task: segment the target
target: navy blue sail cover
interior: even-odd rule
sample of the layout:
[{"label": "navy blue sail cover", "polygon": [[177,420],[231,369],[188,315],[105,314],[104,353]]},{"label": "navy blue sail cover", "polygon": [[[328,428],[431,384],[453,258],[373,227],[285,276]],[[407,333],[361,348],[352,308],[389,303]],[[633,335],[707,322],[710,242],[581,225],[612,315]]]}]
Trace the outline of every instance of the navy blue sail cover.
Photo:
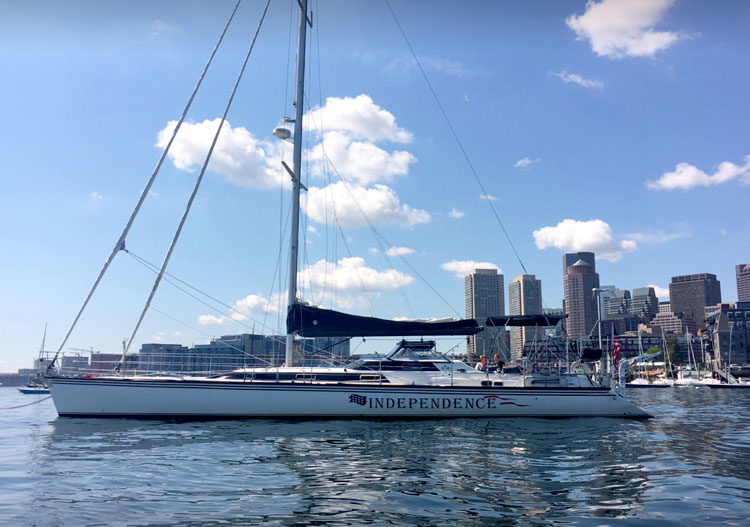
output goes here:
[{"label": "navy blue sail cover", "polygon": [[424,321],[397,321],[364,316],[353,315],[301,304],[295,304],[288,309],[287,324],[287,333],[295,332],[302,337],[335,336],[349,337],[388,336],[431,336],[454,335],[474,335],[482,330],[477,321],[473,319],[428,322]]},{"label": "navy blue sail cover", "polygon": [[490,317],[486,319],[486,327],[513,326],[554,326],[558,324],[560,320],[564,319],[567,315],[534,314],[532,315],[516,315],[500,317]]}]

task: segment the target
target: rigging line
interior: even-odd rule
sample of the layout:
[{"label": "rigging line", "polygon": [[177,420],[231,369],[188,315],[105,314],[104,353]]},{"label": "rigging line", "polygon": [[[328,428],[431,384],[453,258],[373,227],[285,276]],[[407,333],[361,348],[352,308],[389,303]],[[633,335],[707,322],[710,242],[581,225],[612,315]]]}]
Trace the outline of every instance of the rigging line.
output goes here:
[{"label": "rigging line", "polygon": [[[463,318],[463,316],[439,293],[418,271],[414,266],[410,264],[404,256],[399,254],[399,258],[408,266],[410,270],[416,274],[432,291],[439,298],[456,314],[458,318]],[[390,244],[386,238],[386,243]]]},{"label": "rigging line", "polygon": [[100,272],[71,326],[46,371],[51,369],[70,336],[103,277],[118,252],[125,247],[125,240],[134,221],[154,182],[178,132],[187,114],[222,41],[242,0],[238,0],[216,44],[182,113],[179,118],[170,138],[157,163],[124,229],[110,255]]},{"label": "rigging line", "polygon": [[[214,336],[209,334],[182,321],[152,306],[150,309],[194,331],[210,338],[216,342]],[[254,355],[242,349],[227,343],[223,341],[219,341],[220,344],[227,347],[238,351],[247,357],[252,358],[270,365],[272,365],[271,362],[260,357]]]},{"label": "rigging line", "polygon": [[[396,271],[386,253],[386,249],[382,245],[379,238],[379,233],[374,225],[359,204],[350,188],[350,184],[336,168],[327,154],[324,143],[321,128],[320,130],[315,119],[311,117],[314,127],[319,139],[324,158],[330,165],[332,169],[344,184],[344,187],[368,225],[376,242],[380,247],[381,253],[386,260],[387,264],[391,270]],[[416,319],[416,315],[405,293],[404,289],[397,276],[393,276],[394,280],[397,284],[400,295],[412,317]],[[351,257],[351,253],[347,243],[347,250]],[[345,237],[342,230],[342,236],[346,244]],[[341,229],[340,225],[336,219],[340,231]]]},{"label": "rigging line", "polygon": [[[375,317],[376,315],[372,305],[370,301],[369,296],[359,273],[355,271],[355,273],[360,284],[361,289],[369,310],[372,316]],[[345,245],[346,250],[350,257],[353,257],[352,253],[350,249],[344,233],[339,223],[337,221],[336,226],[337,226]],[[336,282],[335,278],[333,282]]]},{"label": "rigging line", "polygon": [[[273,331],[275,329],[260,322],[231,306],[191,285],[175,276],[165,272],[165,281],[177,289],[190,297],[221,315],[231,319],[238,324],[254,331],[254,326],[245,323],[241,320],[234,319],[222,311],[187,291],[175,283],[176,281],[219,304],[233,312],[246,318],[256,324],[261,325],[264,329]],[[129,250],[124,250],[139,263],[154,273],[158,272],[159,267]],[[266,335],[266,338],[270,338],[279,342],[285,342],[285,338],[278,338],[272,335]],[[192,329],[194,328],[176,319],[172,319]],[[170,316],[160,312],[168,317]],[[270,301],[266,305],[270,305]]]},{"label": "rigging line", "polygon": [[213,139],[202,168],[197,180],[171,244],[169,248],[145,305],[133,331],[123,351],[123,355],[121,359],[121,363],[125,361],[125,357],[142,322],[154,296],[171,257],[204,176],[210,159],[232,103],[252,52],[270,4],[271,0],[267,0],[264,10],[257,28],[226,106],[223,115]]},{"label": "rigging line", "polygon": [[[233,312],[238,314],[258,324],[262,325],[264,329],[271,330],[275,329],[262,324],[244,313],[185,282],[171,274],[164,272],[165,277],[164,280],[171,285],[190,297],[208,307],[221,315],[229,318],[241,325],[251,329],[251,326],[229,316],[224,312],[192,294],[175,283],[175,281],[180,283],[219,304]],[[130,251],[127,251],[135,260],[154,273],[158,273],[159,267]]]},{"label": "rigging line", "polygon": [[506,229],[490,199],[490,195],[486,190],[465,149],[446,112],[424,70],[393,9],[390,4],[389,0],[384,0],[414,59],[448,126],[472,173],[480,188],[498,223],[518,261],[525,274],[529,274]]}]

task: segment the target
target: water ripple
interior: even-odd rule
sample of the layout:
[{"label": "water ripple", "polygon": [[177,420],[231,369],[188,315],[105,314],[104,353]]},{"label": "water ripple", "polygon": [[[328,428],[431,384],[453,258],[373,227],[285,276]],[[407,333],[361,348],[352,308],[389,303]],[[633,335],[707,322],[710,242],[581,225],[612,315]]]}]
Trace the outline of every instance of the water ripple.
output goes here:
[{"label": "water ripple", "polygon": [[[51,401],[0,416],[0,516],[20,525],[209,526],[232,525],[466,525],[743,525],[750,516],[750,392],[697,390],[640,390],[630,395],[657,417],[643,422],[606,419],[543,420],[539,419],[411,421],[336,421],[290,422],[269,420],[192,422],[57,419]],[[19,400],[12,389],[0,388],[0,399],[5,407]]]}]

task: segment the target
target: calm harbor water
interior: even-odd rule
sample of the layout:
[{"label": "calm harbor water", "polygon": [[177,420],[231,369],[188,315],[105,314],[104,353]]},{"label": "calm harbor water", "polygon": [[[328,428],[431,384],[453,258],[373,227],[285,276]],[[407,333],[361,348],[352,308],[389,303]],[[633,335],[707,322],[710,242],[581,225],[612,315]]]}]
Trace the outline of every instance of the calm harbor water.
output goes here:
[{"label": "calm harbor water", "polygon": [[[332,421],[288,422],[271,420],[182,422],[58,418],[51,400],[12,410],[0,410],[0,525],[218,526],[223,525],[576,525],[750,525],[750,390],[714,390],[702,388],[630,390],[630,397],[657,417],[651,420],[583,419],[555,420],[528,419],[412,421]],[[0,409],[31,402],[46,396],[23,396],[14,388],[0,386]]]}]

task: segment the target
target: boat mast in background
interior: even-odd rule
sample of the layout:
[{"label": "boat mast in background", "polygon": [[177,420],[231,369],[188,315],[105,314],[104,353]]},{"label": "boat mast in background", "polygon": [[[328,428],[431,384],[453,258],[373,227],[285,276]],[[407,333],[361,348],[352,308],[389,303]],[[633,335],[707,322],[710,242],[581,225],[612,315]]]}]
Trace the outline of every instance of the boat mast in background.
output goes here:
[{"label": "boat mast in background", "polygon": [[[292,202],[289,265],[288,296],[288,309],[296,303],[297,284],[299,224],[301,169],[302,125],[304,106],[304,87],[306,28],[308,22],[307,13],[307,0],[298,0],[299,6],[299,13],[296,80],[295,114],[293,144]],[[294,359],[294,348],[295,332],[288,331],[286,341],[286,351],[285,358],[286,366],[292,366]]]}]

